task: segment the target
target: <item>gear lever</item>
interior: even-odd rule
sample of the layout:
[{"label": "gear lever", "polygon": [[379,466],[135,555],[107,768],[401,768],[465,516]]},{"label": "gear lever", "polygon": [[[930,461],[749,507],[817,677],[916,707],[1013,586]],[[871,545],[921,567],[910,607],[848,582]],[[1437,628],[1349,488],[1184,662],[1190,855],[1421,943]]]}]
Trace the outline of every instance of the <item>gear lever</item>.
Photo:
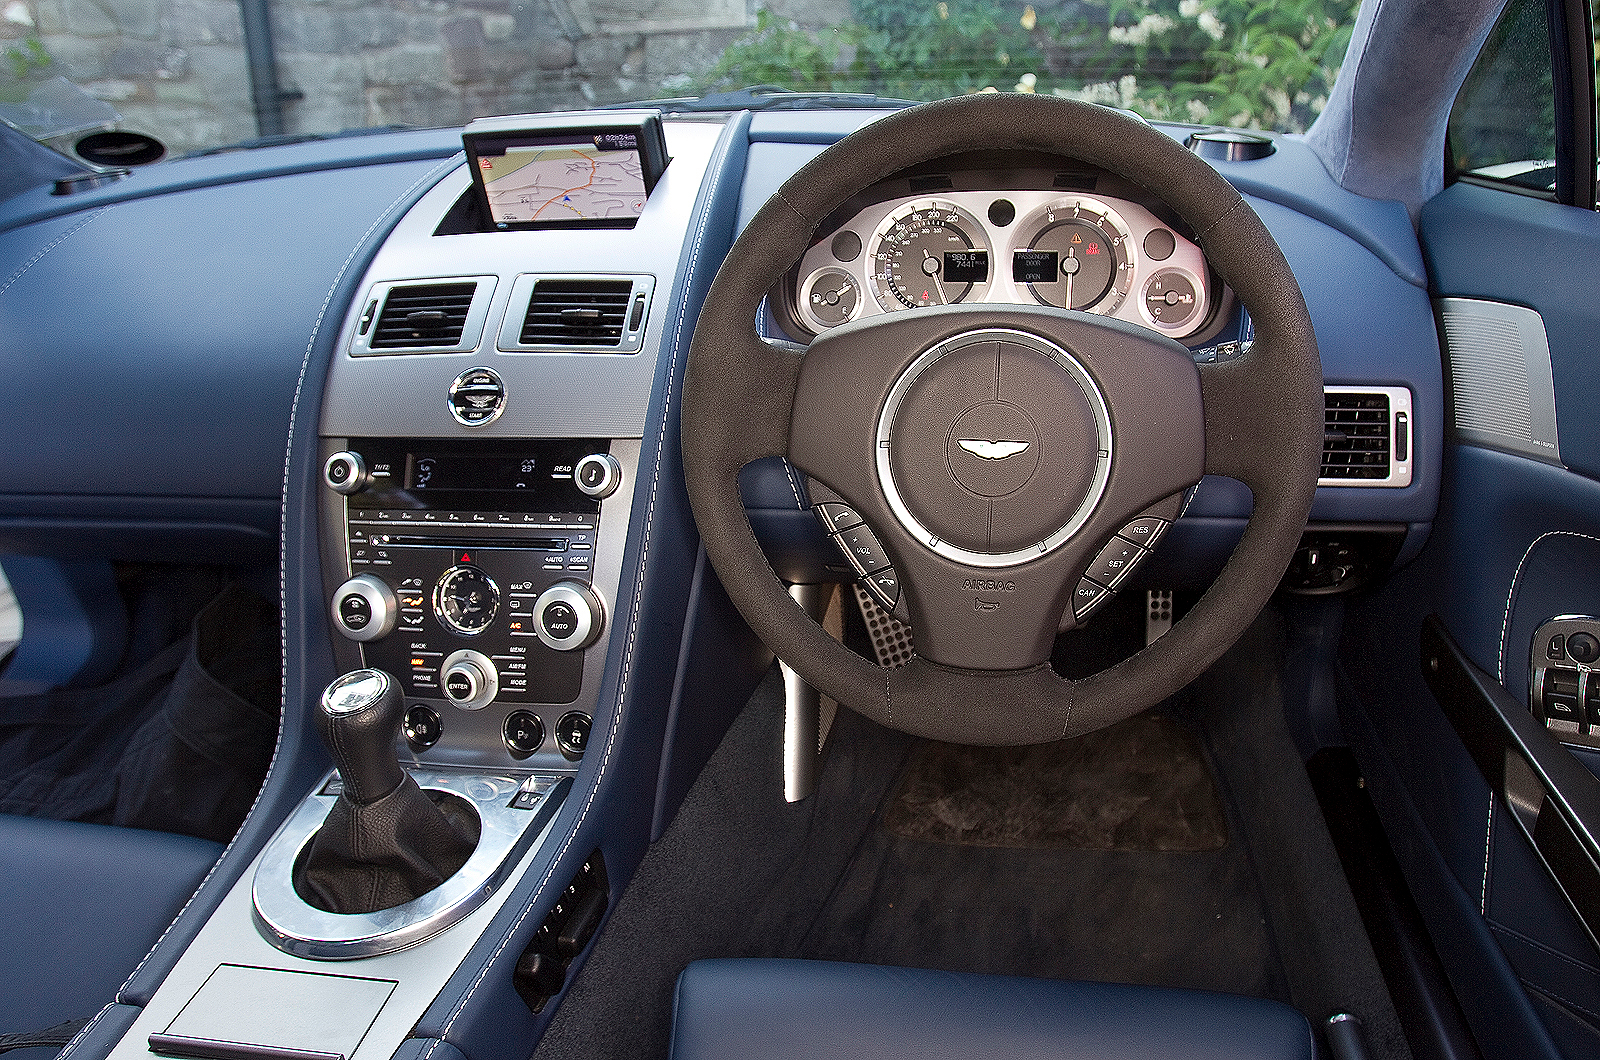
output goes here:
[{"label": "gear lever", "polygon": [[310,905],[335,913],[367,913],[403,904],[438,886],[461,868],[476,846],[480,826],[476,815],[463,801],[439,792],[425,793],[398,763],[395,750],[402,722],[403,702],[394,681],[384,671],[369,669],[345,674],[327,686],[316,714],[316,723],[342,780],[343,790],[297,866],[293,885]]}]

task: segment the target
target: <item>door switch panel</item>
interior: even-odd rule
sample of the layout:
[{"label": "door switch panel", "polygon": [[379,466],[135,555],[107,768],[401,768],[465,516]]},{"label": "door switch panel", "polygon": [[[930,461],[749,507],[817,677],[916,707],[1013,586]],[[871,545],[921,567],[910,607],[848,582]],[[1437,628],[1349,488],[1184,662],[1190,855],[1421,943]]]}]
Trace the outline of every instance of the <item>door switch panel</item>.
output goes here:
[{"label": "door switch panel", "polygon": [[1600,748],[1600,618],[1581,616],[1562,616],[1545,621],[1534,634],[1530,657],[1530,709],[1558,738],[1568,743]]}]

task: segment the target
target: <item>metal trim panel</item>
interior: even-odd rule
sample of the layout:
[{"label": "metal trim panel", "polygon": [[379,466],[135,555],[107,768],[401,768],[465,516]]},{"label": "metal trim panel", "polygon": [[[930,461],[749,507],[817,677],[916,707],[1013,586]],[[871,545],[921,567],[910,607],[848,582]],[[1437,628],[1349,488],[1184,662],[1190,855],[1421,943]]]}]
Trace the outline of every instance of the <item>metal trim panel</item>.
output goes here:
[{"label": "metal trim panel", "polygon": [[1462,440],[1560,465],[1559,435],[1549,343],[1542,316],[1533,309],[1496,301],[1451,297],[1436,300],[1450,369],[1450,401],[1452,428]]}]

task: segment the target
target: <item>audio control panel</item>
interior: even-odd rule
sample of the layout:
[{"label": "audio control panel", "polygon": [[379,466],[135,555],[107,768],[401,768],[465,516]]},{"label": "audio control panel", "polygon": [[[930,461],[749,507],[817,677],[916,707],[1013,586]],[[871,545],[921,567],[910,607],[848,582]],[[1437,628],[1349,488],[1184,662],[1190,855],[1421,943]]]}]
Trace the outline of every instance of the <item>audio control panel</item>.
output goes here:
[{"label": "audio control panel", "polygon": [[[606,632],[607,607],[596,569],[603,563],[602,522],[629,473],[606,441],[572,439],[501,442],[378,439],[347,441],[324,460],[325,542],[343,554],[327,566],[333,588],[327,610],[334,632],[359,653],[359,665],[385,670],[395,678],[406,699],[404,734],[411,753],[438,762],[520,762],[538,756],[570,763],[583,756],[597,673],[588,656]],[[607,524],[621,533],[626,522]]]}]

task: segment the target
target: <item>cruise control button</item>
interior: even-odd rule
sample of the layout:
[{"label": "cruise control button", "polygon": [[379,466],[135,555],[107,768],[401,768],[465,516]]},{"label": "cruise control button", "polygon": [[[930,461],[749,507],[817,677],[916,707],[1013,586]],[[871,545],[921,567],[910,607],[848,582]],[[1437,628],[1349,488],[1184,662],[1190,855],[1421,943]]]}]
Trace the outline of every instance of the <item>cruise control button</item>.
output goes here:
[{"label": "cruise control button", "polygon": [[1120,538],[1115,538],[1101,550],[1087,571],[1087,577],[1105,586],[1114,588],[1143,555],[1143,550],[1131,543]]},{"label": "cruise control button", "polygon": [[1073,607],[1076,618],[1081,621],[1093,610],[1111,595],[1110,590],[1085,577],[1080,582],[1073,595]]},{"label": "cruise control button", "polygon": [[1144,516],[1131,521],[1119,532],[1119,536],[1146,549],[1153,547],[1168,525],[1165,520],[1151,516]]},{"label": "cruise control button", "polygon": [[824,502],[815,507],[829,533],[839,532],[862,523],[862,518],[848,505],[835,502]]},{"label": "cruise control button", "polygon": [[862,580],[868,591],[885,611],[892,612],[899,598],[900,589],[896,572],[892,567],[878,572]]},{"label": "cruise control button", "polygon": [[889,566],[890,562],[880,543],[870,529],[863,524],[846,530],[836,535],[835,539],[856,571],[863,575],[872,574]]}]

